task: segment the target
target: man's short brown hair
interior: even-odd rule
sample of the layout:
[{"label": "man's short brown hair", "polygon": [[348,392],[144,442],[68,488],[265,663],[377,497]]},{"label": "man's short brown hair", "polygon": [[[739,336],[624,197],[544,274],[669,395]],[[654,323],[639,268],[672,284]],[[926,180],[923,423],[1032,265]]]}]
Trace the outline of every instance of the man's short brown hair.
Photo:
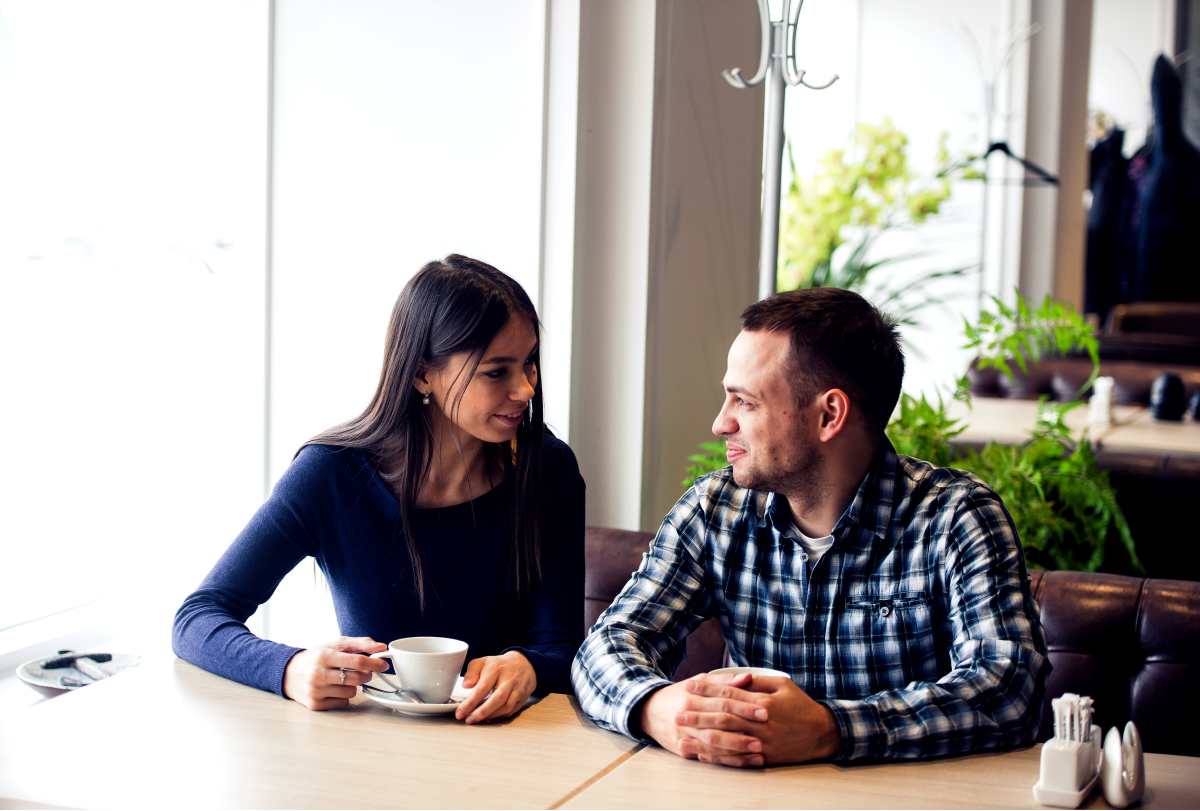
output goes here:
[{"label": "man's short brown hair", "polygon": [[863,415],[865,429],[873,440],[881,439],[900,395],[904,371],[904,357],[899,342],[896,323],[855,292],[837,288],[815,288],[778,293],[746,308],[741,315],[745,331],[789,332],[791,352],[788,365],[792,389],[800,405],[808,405],[819,393],[834,388],[842,389]]}]

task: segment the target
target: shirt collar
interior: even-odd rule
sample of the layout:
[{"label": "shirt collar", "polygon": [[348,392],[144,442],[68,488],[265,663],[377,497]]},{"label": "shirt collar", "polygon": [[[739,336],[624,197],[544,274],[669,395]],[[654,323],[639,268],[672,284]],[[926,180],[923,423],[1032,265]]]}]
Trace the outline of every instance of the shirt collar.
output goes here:
[{"label": "shirt collar", "polygon": [[[847,509],[834,527],[833,534],[839,537],[847,521],[851,521],[880,538],[884,537],[891,520],[896,487],[897,455],[886,435],[880,443],[875,456]],[[768,521],[782,534],[788,527],[783,495],[772,492],[767,498],[765,511]]]},{"label": "shirt collar", "polygon": [[898,461],[896,453],[888,438],[883,436],[874,458],[852,501],[835,528],[835,532],[845,521],[852,521],[880,538],[884,537],[890,524],[895,496]]}]

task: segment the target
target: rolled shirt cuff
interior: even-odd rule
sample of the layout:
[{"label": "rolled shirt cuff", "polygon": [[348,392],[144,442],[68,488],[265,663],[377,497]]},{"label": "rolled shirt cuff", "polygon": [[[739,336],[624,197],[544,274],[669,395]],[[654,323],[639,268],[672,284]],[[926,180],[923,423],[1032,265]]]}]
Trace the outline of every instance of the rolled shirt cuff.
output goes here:
[{"label": "rolled shirt cuff", "polygon": [[840,760],[850,760],[873,757],[884,757],[888,748],[888,731],[877,709],[872,703],[861,700],[834,700],[824,699],[817,702],[830,709],[838,726],[840,737],[840,746],[833,759]]}]

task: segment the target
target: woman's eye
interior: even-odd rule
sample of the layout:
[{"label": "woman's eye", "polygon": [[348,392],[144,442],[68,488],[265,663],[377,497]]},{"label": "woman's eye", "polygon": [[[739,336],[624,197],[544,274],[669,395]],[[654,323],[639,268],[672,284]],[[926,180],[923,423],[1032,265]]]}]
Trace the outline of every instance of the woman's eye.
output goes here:
[{"label": "woman's eye", "polygon": [[492,379],[500,379],[506,371],[502,368],[494,370],[490,371],[484,373],[485,376]]}]

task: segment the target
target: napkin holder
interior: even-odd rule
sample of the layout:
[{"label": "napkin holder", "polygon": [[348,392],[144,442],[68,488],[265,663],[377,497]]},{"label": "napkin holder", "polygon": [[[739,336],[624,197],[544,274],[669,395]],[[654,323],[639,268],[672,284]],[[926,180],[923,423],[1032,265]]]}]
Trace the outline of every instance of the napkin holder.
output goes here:
[{"label": "napkin holder", "polygon": [[1100,779],[1102,756],[1100,727],[1092,724],[1088,740],[1071,740],[1055,737],[1046,742],[1042,747],[1040,780],[1033,788],[1034,798],[1039,804],[1064,808],[1078,808]]},{"label": "napkin holder", "polygon": [[1041,753],[1040,778],[1033,788],[1034,797],[1039,804],[1064,808],[1078,808],[1100,779],[1102,757],[1101,728],[1091,723],[1093,704],[1092,698],[1071,693],[1066,693],[1051,701],[1054,721],[1054,736],[1043,745]]}]

